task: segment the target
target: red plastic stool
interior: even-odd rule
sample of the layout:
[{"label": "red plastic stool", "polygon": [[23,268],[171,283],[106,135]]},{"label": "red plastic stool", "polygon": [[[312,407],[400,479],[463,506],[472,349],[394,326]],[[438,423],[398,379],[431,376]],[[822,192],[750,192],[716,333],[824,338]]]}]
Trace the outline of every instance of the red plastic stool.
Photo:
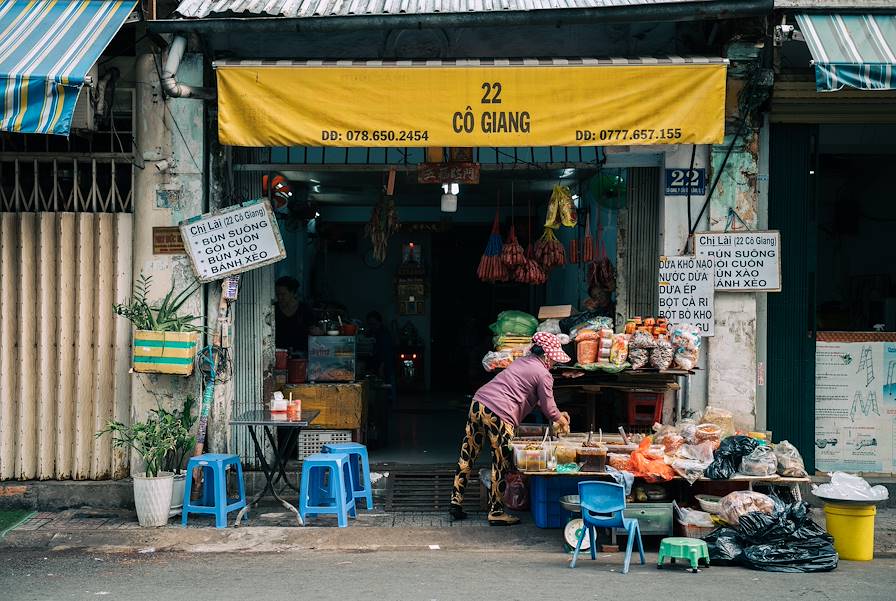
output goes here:
[{"label": "red plastic stool", "polygon": [[662,416],[664,400],[664,393],[641,392],[629,392],[627,395],[627,422],[631,425],[651,425],[662,421]]}]

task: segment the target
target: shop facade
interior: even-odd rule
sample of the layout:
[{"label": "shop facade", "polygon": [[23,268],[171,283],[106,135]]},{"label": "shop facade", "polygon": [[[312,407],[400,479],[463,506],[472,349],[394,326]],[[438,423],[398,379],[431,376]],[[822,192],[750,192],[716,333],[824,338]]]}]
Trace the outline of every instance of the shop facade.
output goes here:
[{"label": "shop facade", "polygon": [[[574,18],[546,38],[538,16],[531,26],[494,27],[492,13],[449,16],[463,24],[449,35],[431,28],[440,16],[422,14],[414,17],[428,25],[411,32],[395,21],[395,29],[386,31],[334,16],[323,20],[283,14],[280,21],[229,20],[184,2],[182,15],[199,19],[156,23],[153,28],[165,34],[194,35],[203,42],[212,78],[234,78],[218,92],[245,90],[237,75],[269,71],[289,93],[284,98],[299,98],[303,80],[291,83],[292,74],[314,68],[324,80],[343,68],[365,66],[370,73],[396,68],[405,60],[419,60],[418,68],[458,70],[530,64],[529,56],[545,56],[560,79],[569,72],[569,87],[575,89],[574,69],[581,64],[568,56],[651,55],[661,58],[616,62],[616,66],[643,78],[674,54],[701,65],[723,65],[727,102],[713,124],[725,132],[715,140],[690,138],[698,144],[645,144],[643,139],[613,144],[606,139],[585,146],[572,138],[565,147],[549,140],[522,145],[471,142],[483,189],[501,190],[505,213],[509,199],[549,171],[572,174],[580,171],[582,183],[599,172],[619,174],[628,184],[625,209],[603,211],[613,228],[604,232],[618,262],[617,319],[657,313],[658,256],[684,254],[689,233],[724,228],[731,207],[753,228],[759,217],[757,119],[752,106],[768,91],[759,75],[760,51],[753,42],[731,42],[737,33],[762,31],[751,6],[718,25],[726,34],[710,43],[692,41],[685,29],[711,27],[712,23],[630,17],[611,24]],[[365,181],[371,172],[381,179],[392,169],[403,182],[427,159],[426,144],[362,143],[342,137],[337,144],[323,142],[315,120],[345,113],[296,101],[291,120],[267,128],[260,120],[252,126],[222,108],[220,95],[218,109],[205,124],[211,137],[252,147],[210,144],[211,204],[262,195],[262,177],[290,173],[297,182],[317,180],[321,199],[352,180]],[[705,365],[690,381],[682,410],[700,412],[708,400],[732,410],[745,429],[757,426],[756,293],[732,293],[715,301],[715,337],[706,340]],[[235,384],[238,398],[230,410],[240,410],[274,381],[271,319],[270,288],[279,275],[296,275],[306,289],[313,289],[314,259],[299,251],[278,267],[246,275],[244,282],[262,298],[243,292],[236,309]],[[542,304],[577,304],[586,296],[580,276],[564,268],[544,288],[523,296],[534,312]],[[438,359],[431,314],[397,320],[421,324],[423,387],[433,388],[440,378],[432,363]],[[398,209],[400,220],[436,227],[445,221],[438,209],[439,189],[434,186],[429,207],[420,198]],[[489,203],[473,201],[466,207],[462,191],[454,223],[479,223],[483,246],[495,211],[496,197]],[[689,170],[705,170],[705,189],[690,195],[666,194],[666,170]],[[321,223],[359,225],[368,221],[370,206],[333,206],[319,201]],[[355,261],[343,278],[366,283],[364,263]],[[655,106],[659,115],[680,109],[673,94]],[[244,94],[242,116],[266,110]],[[256,38],[266,26],[274,37],[261,49]],[[422,237],[402,233],[393,240],[396,247]],[[346,178],[341,186],[319,176],[335,172]],[[307,233],[300,233],[296,247],[307,248]],[[241,326],[254,333],[251,339],[239,339]],[[706,202],[709,189],[721,171],[710,202]],[[292,23],[305,30],[301,36],[290,32]],[[752,96],[740,94],[749,79]],[[410,118],[426,119],[420,108]],[[741,120],[741,102],[750,116]],[[445,82],[446,99],[454,90]],[[430,247],[434,243],[432,233],[425,235]],[[607,81],[607,88],[622,84]],[[592,219],[602,210],[595,206]],[[224,103],[233,106],[233,95]]]},{"label": "shop facade", "polygon": [[[440,69],[465,61],[468,68],[506,68],[536,56],[562,77],[582,65],[569,57],[623,56],[615,65],[638,79],[662,68],[664,57],[689,57],[693,65],[724,65],[724,113],[715,121],[723,136],[660,144],[602,139],[598,130],[592,143],[574,139],[458,144],[442,139],[437,148],[472,147],[482,183],[463,187],[451,232],[469,228],[470,244],[485,246],[500,191],[504,224],[511,198],[549,197],[550,187],[531,192],[556,177],[586,191],[597,174],[625,181],[625,203],[589,199],[592,219],[602,218],[603,241],[617,268],[616,320],[657,313],[658,257],[690,254],[689,237],[696,232],[744,228],[781,230],[782,292],[717,292],[712,313],[714,336],[705,339],[700,367],[674,399],[679,412],[701,412],[708,404],[732,411],[739,428],[765,430],[795,442],[810,464],[816,441],[815,338],[793,324],[815,323],[816,292],[822,248],[812,257],[819,230],[806,227],[815,155],[805,156],[802,148],[833,148],[826,154],[868,156],[868,137],[892,120],[892,91],[816,93],[806,45],[787,63],[779,50],[800,40],[773,41],[782,30],[764,22],[773,9],[786,12],[791,24],[805,7],[763,2],[715,2],[708,13],[673,1],[656,10],[649,3],[556,10],[433,14],[423,7],[412,13],[373,15],[272,13],[250,16],[226,5],[216,14],[203,2],[168,3],[174,17],[131,26],[150,33],[114,63],[125,76],[132,122],[129,149],[113,141],[114,152],[46,155],[4,148],[3,276],[42,292],[36,315],[60,307],[31,345],[15,346],[32,310],[20,292],[4,286],[3,306],[17,307],[15,321],[2,309],[4,376],[0,425],[3,432],[0,479],[97,479],[126,476],[130,466],[91,438],[105,416],[139,417],[157,405],[199,390],[199,379],[128,374],[126,329],[104,321],[140,273],[151,274],[157,282],[187,282],[193,274],[185,256],[164,253],[154,236],[191,216],[266,195],[261,179],[284,174],[319,197],[321,221],[357,240],[362,252],[342,254],[339,296],[358,301],[352,312],[363,319],[366,308],[399,312],[395,305],[350,292],[374,288],[362,231],[375,198],[346,203],[344,198],[394,171],[399,184],[412,181],[420,165],[432,159],[423,143],[401,145],[398,140],[323,140],[324,127],[298,113],[280,128],[241,128],[267,138],[239,141],[220,103],[219,71],[272,67],[288,72],[311,68],[327,74],[363,60],[372,72],[408,61],[427,61],[446,99],[455,91],[437,77]],[[235,309],[233,379],[216,387],[209,438],[211,448],[247,452],[251,445],[226,425],[231,416],[269,397],[276,380],[272,298],[276,278],[290,274],[311,291],[320,257],[309,251],[318,234],[303,227],[287,233],[287,260],[244,275]],[[84,158],[92,162],[72,166],[81,175],[128,165],[128,188],[87,185],[90,200],[97,218],[38,215],[18,177],[38,163],[46,168]],[[448,253],[437,185],[398,210],[400,220],[417,227],[394,236],[393,252],[414,241],[423,245],[431,269]],[[421,360],[409,385],[431,390],[455,383],[432,365],[452,358],[441,346],[433,312],[443,311],[431,297],[418,316],[399,315],[398,322],[416,324]],[[545,286],[519,289],[490,300],[493,306],[576,304],[586,295],[578,268],[564,267]],[[68,371],[78,376],[31,386],[26,366],[52,358],[71,339],[78,350]],[[685,193],[666,182],[671,173],[703,169],[704,188]],[[212,324],[219,292],[213,287],[190,302]],[[68,281],[83,285],[77,310],[49,290]],[[159,78],[174,38],[187,49],[170,78]],[[31,272],[19,268],[38,256],[78,260]],[[301,79],[290,94],[320,118],[337,114],[304,98]],[[652,104],[659,116],[679,110],[674,93]],[[293,137],[303,119],[316,126],[318,141]],[[449,287],[430,292],[463,308],[466,300]],[[891,153],[888,138],[872,139],[877,158]],[[518,115],[493,129],[524,129],[527,122]],[[58,449],[51,458],[31,442]],[[328,180],[316,193],[311,187],[323,174]],[[622,80],[605,82],[606,90],[624,87]],[[97,324],[70,331],[59,324]],[[47,420],[57,422],[53,432],[39,426]],[[45,401],[51,389],[57,390],[55,404]],[[457,108],[462,130],[466,105]],[[203,100],[217,87],[218,101]]]}]

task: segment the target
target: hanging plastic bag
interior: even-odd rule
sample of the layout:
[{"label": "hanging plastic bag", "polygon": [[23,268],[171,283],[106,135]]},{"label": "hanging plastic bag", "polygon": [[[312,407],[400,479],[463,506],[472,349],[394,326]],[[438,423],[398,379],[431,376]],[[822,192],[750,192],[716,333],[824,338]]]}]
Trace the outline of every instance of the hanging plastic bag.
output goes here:
[{"label": "hanging plastic bag", "polygon": [[529,507],[529,499],[528,492],[523,475],[518,472],[512,472],[505,477],[506,489],[503,498],[506,507],[512,510],[517,511],[527,510]]},{"label": "hanging plastic bag", "polygon": [[785,440],[774,446],[774,452],[778,462],[778,473],[786,477],[802,478],[808,476],[805,467],[803,459],[795,446]]},{"label": "hanging plastic bag", "polygon": [[778,463],[775,454],[772,449],[767,446],[759,446],[748,455],[742,458],[741,464],[738,469],[738,473],[750,476],[770,476],[777,472]]},{"label": "hanging plastic bag", "polygon": [[738,526],[740,517],[751,512],[759,512],[770,514],[775,510],[775,502],[768,496],[757,492],[749,491],[735,491],[724,497],[720,501],[720,517],[733,526]]},{"label": "hanging plastic bag", "polygon": [[631,454],[632,462],[632,468],[634,475],[642,477],[649,482],[654,482],[664,480],[672,480],[675,474],[672,468],[662,459],[654,459],[649,457],[651,442],[651,437],[646,437],[640,444],[637,450]]}]

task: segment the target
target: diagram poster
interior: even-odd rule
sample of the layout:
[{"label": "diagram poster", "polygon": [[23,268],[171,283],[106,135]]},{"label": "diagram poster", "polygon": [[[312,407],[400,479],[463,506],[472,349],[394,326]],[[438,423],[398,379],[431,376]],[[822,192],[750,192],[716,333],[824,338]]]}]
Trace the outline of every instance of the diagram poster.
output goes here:
[{"label": "diagram poster", "polygon": [[816,466],[819,471],[828,472],[837,470],[851,472],[896,472],[894,457],[894,439],[896,415],[896,343],[872,342],[816,342]]}]

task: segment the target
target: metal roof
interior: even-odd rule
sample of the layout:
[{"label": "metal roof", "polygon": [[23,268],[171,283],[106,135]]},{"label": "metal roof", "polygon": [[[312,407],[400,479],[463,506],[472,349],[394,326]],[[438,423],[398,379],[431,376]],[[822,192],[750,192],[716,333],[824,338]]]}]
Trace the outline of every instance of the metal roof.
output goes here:
[{"label": "metal roof", "polygon": [[520,12],[544,10],[569,10],[585,8],[621,8],[639,6],[654,6],[702,3],[710,3],[714,0],[183,0],[175,10],[180,16],[191,18],[199,18],[227,16],[247,16],[299,18],[352,16],[357,15],[397,15],[508,12]]}]

